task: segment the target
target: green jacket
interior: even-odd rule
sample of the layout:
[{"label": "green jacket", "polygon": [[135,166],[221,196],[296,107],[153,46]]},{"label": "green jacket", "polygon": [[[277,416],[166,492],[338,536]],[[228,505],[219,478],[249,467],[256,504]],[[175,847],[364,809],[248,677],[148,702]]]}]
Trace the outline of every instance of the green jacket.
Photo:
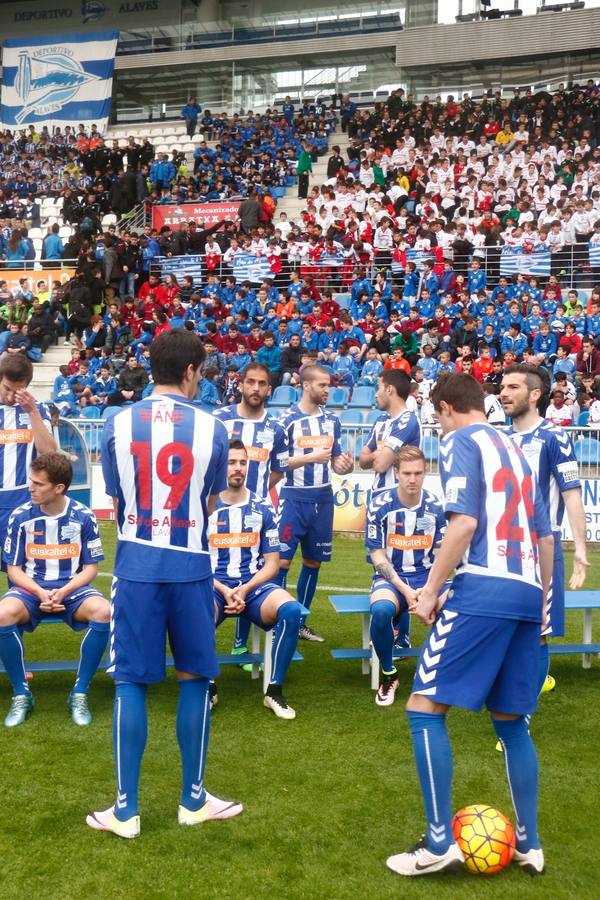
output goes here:
[{"label": "green jacket", "polygon": [[394,340],[392,346],[392,350],[400,346],[403,350],[405,355],[418,353],[420,345],[418,336],[414,333],[405,331],[398,335]]},{"label": "green jacket", "polygon": [[306,150],[302,150],[299,155],[297,166],[297,175],[303,174],[308,172],[312,172],[312,161],[311,156]]}]

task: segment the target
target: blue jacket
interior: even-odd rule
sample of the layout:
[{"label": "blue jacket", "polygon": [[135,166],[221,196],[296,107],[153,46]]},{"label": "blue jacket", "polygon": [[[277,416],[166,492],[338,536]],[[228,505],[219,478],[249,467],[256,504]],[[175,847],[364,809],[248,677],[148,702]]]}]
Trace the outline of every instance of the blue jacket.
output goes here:
[{"label": "blue jacket", "polygon": [[181,109],[181,115],[184,119],[192,121],[195,123],[197,122],[198,116],[202,109],[199,104],[190,104],[189,102]]}]

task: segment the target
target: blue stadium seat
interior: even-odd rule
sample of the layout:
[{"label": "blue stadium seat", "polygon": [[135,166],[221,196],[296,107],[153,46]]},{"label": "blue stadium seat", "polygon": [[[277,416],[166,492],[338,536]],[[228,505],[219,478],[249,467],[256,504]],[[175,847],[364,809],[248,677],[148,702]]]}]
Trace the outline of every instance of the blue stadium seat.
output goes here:
[{"label": "blue stadium seat", "polygon": [[580,413],[578,420],[577,425],[581,427],[588,425],[589,417],[589,410],[585,410]]},{"label": "blue stadium seat", "polygon": [[377,409],[370,409],[366,411],[365,422],[368,425],[373,425],[382,414],[381,410]]},{"label": "blue stadium seat", "polygon": [[330,390],[326,406],[329,408],[338,408],[348,406],[349,388],[341,386],[343,387],[332,387]]},{"label": "blue stadium seat", "polygon": [[363,411],[359,409],[344,409],[339,413],[339,418],[342,425],[355,425],[364,423]]},{"label": "blue stadium seat", "polygon": [[423,439],[422,451],[425,457],[428,462],[435,462],[438,460],[439,450],[439,439],[437,435],[433,434],[426,434]]},{"label": "blue stadium seat", "polygon": [[81,414],[83,418],[90,419],[100,419],[102,415],[101,409],[95,406],[89,406],[82,409]]},{"label": "blue stadium seat", "polygon": [[575,443],[574,448],[576,457],[579,463],[583,465],[594,466],[600,465],[600,441],[594,438],[580,438]]},{"label": "blue stadium seat", "polygon": [[285,408],[296,402],[297,396],[296,388],[289,385],[281,385],[276,387],[269,402],[269,406],[275,406]]},{"label": "blue stadium seat", "polygon": [[117,406],[112,406],[108,407],[105,407],[102,417],[105,419],[109,419],[116,415],[117,413],[121,411],[121,407]]},{"label": "blue stadium seat", "polygon": [[368,386],[360,386],[360,385],[354,388],[353,395],[348,405],[351,409],[357,407],[364,408],[374,407],[375,399],[375,388]]}]

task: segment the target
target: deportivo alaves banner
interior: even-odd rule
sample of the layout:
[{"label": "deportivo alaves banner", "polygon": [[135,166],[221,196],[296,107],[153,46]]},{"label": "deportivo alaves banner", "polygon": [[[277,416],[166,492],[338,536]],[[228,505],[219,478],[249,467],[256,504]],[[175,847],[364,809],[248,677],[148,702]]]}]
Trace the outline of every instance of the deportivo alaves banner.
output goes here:
[{"label": "deportivo alaves banner", "polygon": [[113,31],[82,34],[70,34],[38,36],[42,28],[30,25],[31,37],[4,40],[1,103],[2,125],[12,130],[45,125],[50,129],[70,125],[76,128],[81,122],[88,128],[95,123],[101,131],[106,128],[110,111],[114,62],[118,33]]},{"label": "deportivo alaves banner", "polygon": [[171,0],[0,0],[0,33],[5,37],[57,31],[73,32],[82,29],[92,31],[102,27],[126,31],[142,29],[152,24],[171,24],[179,18],[179,0],[175,3]]}]

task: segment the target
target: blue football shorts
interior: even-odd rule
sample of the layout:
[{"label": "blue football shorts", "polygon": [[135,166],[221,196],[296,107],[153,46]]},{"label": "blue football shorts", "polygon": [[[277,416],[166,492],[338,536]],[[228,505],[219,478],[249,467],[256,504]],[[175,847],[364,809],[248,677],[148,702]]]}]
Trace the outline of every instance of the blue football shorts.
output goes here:
[{"label": "blue football shorts", "polygon": [[288,496],[280,499],[278,510],[279,517],[280,558],[292,561],[299,543],[301,547],[303,558],[323,562],[331,561],[334,509],[333,498],[322,501],[303,501],[295,496],[292,498]]},{"label": "blue football shorts", "polygon": [[565,584],[564,561],[560,532],[554,532],[554,556],[552,580],[548,596],[547,613],[548,624],[542,631],[542,635],[546,637],[564,636],[565,632]]},{"label": "blue football shorts", "polygon": [[108,673],[117,681],[135,683],[150,683],[164,680],[166,672],[166,643],[167,637],[177,670],[213,680],[219,674],[215,638],[215,622],[212,577],[198,581],[166,583],[136,582],[114,577],[111,589],[111,612]]},{"label": "blue football shorts", "polygon": [[[277,590],[281,590],[280,586],[274,583],[266,582],[257,587],[248,594],[246,598],[246,606],[240,617],[246,618],[259,627],[264,630],[270,630],[274,625],[265,625],[262,620],[260,611],[263,603],[271,593]],[[214,600],[217,616],[217,625],[219,625],[227,618],[236,618],[224,612],[225,601],[222,595],[215,587],[214,594]]]},{"label": "blue football shorts", "polygon": [[[40,609],[40,601],[35,595],[21,588],[11,587],[0,600],[11,597],[19,599],[27,609],[30,621],[22,626],[25,631],[33,632],[44,618],[53,619],[66,622],[75,632],[88,628],[88,623],[75,620],[74,616],[77,610],[87,598],[101,596],[100,592],[92,586],[86,586],[76,590],[66,597],[63,602],[65,609],[62,613],[47,614]],[[50,589],[58,586],[54,582]]]},{"label": "blue football shorts", "polygon": [[[378,574],[374,574],[370,590],[371,597],[376,590],[385,589],[392,593],[399,605],[399,615],[408,608],[404,597],[393,584]],[[426,584],[429,573],[428,569],[420,572],[400,574],[400,578],[412,588],[416,590],[422,587]],[[440,592],[440,596],[451,586],[451,582],[446,582]]]},{"label": "blue football shorts", "polygon": [[480,616],[442,609],[421,651],[412,690],[436,702],[478,711],[485,704],[489,710],[514,715],[522,715],[534,712],[537,705],[537,680],[539,657],[540,623],[521,620]]}]

